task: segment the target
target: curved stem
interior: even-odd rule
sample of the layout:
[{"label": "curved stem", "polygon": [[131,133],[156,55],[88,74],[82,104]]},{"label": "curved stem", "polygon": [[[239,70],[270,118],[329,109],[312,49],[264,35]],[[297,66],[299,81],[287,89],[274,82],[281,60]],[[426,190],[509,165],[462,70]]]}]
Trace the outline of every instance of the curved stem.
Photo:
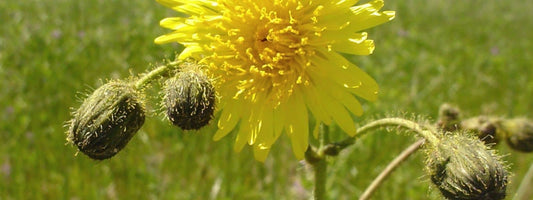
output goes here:
[{"label": "curved stem", "polygon": [[531,188],[531,184],[533,179],[533,163],[532,163],[528,171],[522,180],[515,196],[513,199],[516,200],[521,200],[528,199],[527,196],[527,194]]},{"label": "curved stem", "polygon": [[411,155],[418,150],[425,141],[425,139],[420,139],[414,143],[407,148],[391,162],[389,164],[373,181],[365,190],[359,200],[366,200],[370,198],[373,193],[392,172],[401,164]]},{"label": "curved stem", "polygon": [[438,140],[437,131],[434,127],[427,125],[421,125],[413,121],[408,120],[401,118],[383,118],[371,122],[359,128],[355,136],[347,138],[339,142],[332,143],[324,147],[324,152],[328,155],[336,155],[341,150],[353,144],[354,144],[355,140],[369,132],[378,128],[391,127],[395,127],[404,128],[412,131],[416,133],[425,139],[426,139],[429,144],[437,144],[439,139]]},{"label": "curved stem", "polygon": [[421,144],[427,141],[431,145],[437,145],[439,141],[438,132],[435,128],[429,125],[421,125],[413,121],[400,118],[383,118],[371,122],[359,128],[355,136],[351,137],[339,142],[329,144],[318,150],[318,155],[328,155],[335,156],[343,149],[353,144],[357,138],[358,138],[369,132],[378,128],[391,127],[395,127],[407,129],[416,133],[423,138],[416,143],[412,145],[394,160],[373,182],[367,189],[361,197],[360,199],[368,199],[377,188],[399,164],[401,164],[405,159],[419,148]]},{"label": "curved stem", "polygon": [[182,62],[180,61],[173,61],[175,62],[171,62],[166,65],[164,65],[160,66],[149,72],[135,82],[135,87],[139,89],[144,87],[153,80],[158,78],[162,76],[166,73],[172,68],[177,66]]},{"label": "curved stem", "polygon": [[356,136],[359,136],[377,128],[381,128],[389,126],[395,126],[408,129],[420,135],[430,143],[435,144],[438,140],[437,133],[434,128],[429,126],[421,125],[413,121],[408,120],[400,118],[384,118],[369,123],[361,127],[358,131]]}]

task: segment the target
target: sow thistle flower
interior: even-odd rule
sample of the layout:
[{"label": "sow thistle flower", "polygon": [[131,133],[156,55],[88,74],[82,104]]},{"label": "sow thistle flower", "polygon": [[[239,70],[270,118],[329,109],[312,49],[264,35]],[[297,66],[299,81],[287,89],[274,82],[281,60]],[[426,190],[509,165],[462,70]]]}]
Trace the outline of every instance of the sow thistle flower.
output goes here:
[{"label": "sow thistle flower", "polygon": [[303,159],[308,145],[309,125],[310,115],[319,123],[329,125],[334,122],[351,137],[357,132],[351,114],[360,116],[363,110],[356,96],[371,101],[377,99],[378,85],[370,76],[345,58],[340,54],[369,55],[374,51],[374,41],[367,38],[367,33],[361,31],[392,20],[396,14],[392,11],[379,11],[384,5],[383,0],[375,0],[365,4],[356,6],[357,0],[157,0],[162,4],[188,16],[162,19],[160,25],[175,31],[154,39],[157,44],[177,42],[185,46],[184,51],[180,54],[179,59],[193,58],[206,65],[206,74],[214,79],[213,84],[220,98],[219,108],[221,112],[214,140],[219,140],[233,130],[238,130],[234,150],[239,151],[247,144],[252,145],[256,160],[264,161],[272,145],[284,130],[291,140],[293,152],[298,159]]}]

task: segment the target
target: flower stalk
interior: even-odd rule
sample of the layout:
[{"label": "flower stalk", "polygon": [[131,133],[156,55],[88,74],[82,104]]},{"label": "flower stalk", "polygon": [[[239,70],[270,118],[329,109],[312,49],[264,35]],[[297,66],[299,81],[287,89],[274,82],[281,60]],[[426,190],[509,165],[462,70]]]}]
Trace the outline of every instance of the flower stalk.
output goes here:
[{"label": "flower stalk", "polygon": [[[478,141],[468,137],[442,134],[435,127],[400,118],[383,118],[371,122],[359,128],[355,136],[336,143],[327,143],[327,131],[321,126],[319,133],[320,145],[316,152],[312,153],[315,162],[311,162],[315,171],[315,182],[314,199],[325,199],[325,188],[327,165],[325,158],[327,155],[332,156],[337,155],[339,151],[354,143],[356,139],[373,130],[386,127],[394,127],[407,129],[419,135],[422,139],[413,144],[405,150],[389,164],[364,192],[359,200],[369,199],[372,194],[393,171],[411,155],[419,149],[423,144],[427,142],[427,152],[430,157],[429,161],[432,178],[435,177],[434,167],[434,163],[439,164],[434,157],[444,156],[453,151],[448,148],[450,142],[456,141],[462,144],[458,148],[475,151],[482,159],[474,158],[467,160],[461,156],[458,157],[453,155],[448,158],[453,163],[448,168],[445,162],[441,167],[446,167],[441,170],[462,170],[453,168],[457,162],[465,162],[480,163],[486,165],[490,178],[489,179],[474,179],[472,183],[475,187],[478,182],[482,184],[481,187],[476,187],[474,192],[465,192],[466,198],[490,195],[495,195],[493,199],[498,199],[505,196],[505,187],[507,183],[507,174],[503,165],[499,162],[499,158],[480,145]],[[446,187],[431,179],[446,197],[450,196]],[[486,174],[476,174],[475,172],[467,171],[469,173],[464,175],[477,177],[483,175],[483,178]],[[465,180],[458,177],[452,181],[462,184]],[[483,183],[491,184],[495,187],[485,187]],[[308,149],[315,150],[313,147]],[[492,178],[493,173],[495,178]],[[467,190],[473,188],[466,188]],[[446,173],[446,171],[441,172]]]},{"label": "flower stalk", "polygon": [[325,199],[325,190],[327,170],[326,156],[335,156],[343,149],[355,143],[356,139],[371,131],[372,131],[378,128],[391,127],[391,126],[404,128],[412,131],[424,138],[414,144],[393,161],[387,168],[369,187],[360,199],[368,199],[377,188],[388,176],[392,171],[419,148],[426,140],[436,145],[438,141],[437,132],[433,127],[419,124],[415,122],[401,118],[383,118],[371,122],[359,128],[355,136],[351,137],[339,142],[329,143],[328,132],[328,127],[323,124],[320,125],[319,134],[319,145],[318,149],[310,147],[306,153],[306,159],[313,167],[315,175],[314,198],[316,200]]},{"label": "flower stalk", "polygon": [[355,136],[353,137],[349,137],[341,141],[327,144],[324,146],[323,150],[325,154],[334,156],[338,154],[342,150],[346,148],[355,143],[356,139],[360,138],[370,131],[380,128],[391,127],[399,127],[407,129],[412,131],[416,133],[420,136],[432,143],[438,142],[437,131],[436,129],[428,125],[421,125],[413,121],[401,118],[383,118],[371,122],[359,128]]},{"label": "flower stalk", "polygon": [[152,81],[161,77],[168,73],[170,70],[175,68],[181,64],[183,62],[180,60],[176,61],[170,62],[168,64],[164,65],[162,65],[149,72],[140,78],[135,82],[135,88],[139,89],[143,88]]},{"label": "flower stalk", "polygon": [[329,128],[326,124],[321,123],[319,127],[319,146],[317,155],[320,159],[313,164],[314,173],[315,177],[314,200],[322,200],[326,198],[326,193],[327,171],[327,164],[325,158],[324,151],[323,150],[329,140]]},{"label": "flower stalk", "polygon": [[426,139],[419,139],[419,140],[412,144],[407,148],[390,163],[389,164],[372,182],[365,190],[359,199],[360,200],[365,200],[370,199],[371,196],[383,182],[383,181],[387,179],[392,172],[400,165],[411,155],[417,151],[424,143]]}]

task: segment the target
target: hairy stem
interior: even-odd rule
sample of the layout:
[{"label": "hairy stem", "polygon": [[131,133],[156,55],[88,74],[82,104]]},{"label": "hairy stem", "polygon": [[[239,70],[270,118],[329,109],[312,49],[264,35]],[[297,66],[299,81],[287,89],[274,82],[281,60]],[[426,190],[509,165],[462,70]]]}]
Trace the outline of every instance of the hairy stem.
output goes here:
[{"label": "hairy stem", "polygon": [[426,139],[429,144],[437,144],[438,140],[437,134],[437,130],[433,127],[428,125],[421,125],[416,122],[401,118],[383,118],[371,122],[359,128],[355,136],[353,137],[349,137],[341,141],[333,143],[326,145],[323,149],[324,153],[328,155],[337,155],[339,151],[350,146],[350,145],[354,144],[356,140],[367,133],[371,131],[379,128],[390,127],[397,127],[407,129],[416,133],[423,138]]},{"label": "hairy stem", "polygon": [[419,148],[422,143],[427,142],[431,145],[435,145],[439,143],[438,131],[433,126],[421,124],[419,123],[401,118],[383,118],[371,122],[359,128],[355,136],[354,137],[350,137],[342,141],[328,144],[319,149],[316,154],[309,154],[312,155],[325,155],[336,156],[343,149],[355,143],[356,139],[378,128],[393,127],[403,128],[414,132],[423,138],[408,148],[391,163],[389,165],[373,182],[367,189],[361,197],[360,199],[368,199],[372,194],[393,171],[400,164]]},{"label": "hairy stem", "polygon": [[425,141],[425,139],[420,139],[414,143],[407,148],[391,162],[389,164],[373,181],[365,190],[359,200],[366,200],[370,198],[373,193],[394,170],[401,164],[411,155],[417,151]]},{"label": "hairy stem", "polygon": [[166,65],[164,65],[160,66],[149,72],[135,82],[135,87],[140,89],[141,88],[145,87],[146,85],[155,79],[157,79],[162,76],[169,72],[169,71],[177,66],[182,62],[180,61],[173,61],[175,62],[171,62]]}]

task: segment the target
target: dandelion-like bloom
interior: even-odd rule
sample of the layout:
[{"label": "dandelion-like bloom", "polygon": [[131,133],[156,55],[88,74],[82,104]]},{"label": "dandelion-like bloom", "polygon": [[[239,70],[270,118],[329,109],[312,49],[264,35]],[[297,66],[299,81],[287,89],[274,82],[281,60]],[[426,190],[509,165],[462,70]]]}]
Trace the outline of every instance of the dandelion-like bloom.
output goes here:
[{"label": "dandelion-like bloom", "polygon": [[374,49],[374,44],[362,30],[387,22],[394,18],[394,11],[379,11],[383,5],[383,0],[375,0],[362,5],[354,6],[357,0],[157,0],[162,4],[189,16],[162,19],[160,25],[175,31],[156,38],[155,43],[179,42],[186,47],[180,55],[180,59],[192,57],[207,65],[206,73],[214,80],[215,87],[220,97],[219,109],[221,113],[218,122],[218,130],[214,136],[214,140],[219,140],[233,130],[238,130],[234,149],[239,152],[247,143],[253,146],[255,158],[264,162],[272,145],[284,130],[291,140],[293,152],[298,159],[303,159],[308,145],[309,125],[309,117],[312,116],[318,124],[322,122],[328,125],[334,122],[351,137],[357,132],[351,114],[362,115],[362,108],[356,96],[372,101],[377,98],[378,86],[372,78],[340,54],[370,55]]}]

